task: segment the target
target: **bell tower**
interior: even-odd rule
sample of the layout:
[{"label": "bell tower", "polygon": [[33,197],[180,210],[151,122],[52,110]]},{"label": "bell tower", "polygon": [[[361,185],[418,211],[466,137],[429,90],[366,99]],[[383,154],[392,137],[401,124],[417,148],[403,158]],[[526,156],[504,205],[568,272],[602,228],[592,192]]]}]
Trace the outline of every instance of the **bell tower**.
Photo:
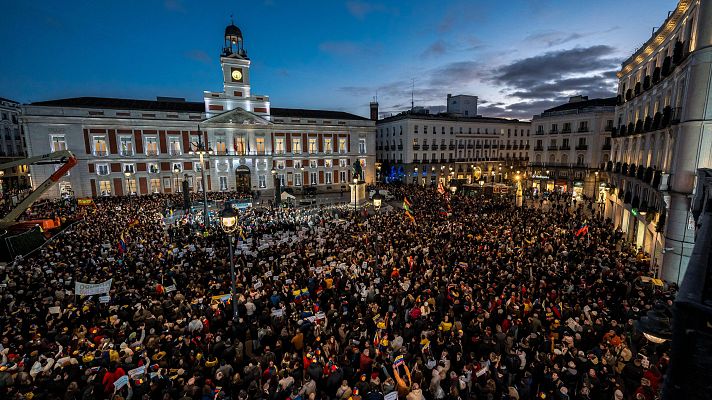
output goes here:
[{"label": "bell tower", "polygon": [[206,112],[208,117],[237,108],[239,108],[265,116],[269,116],[269,96],[252,96],[250,82],[250,68],[251,62],[244,48],[244,40],[242,32],[231,19],[231,23],[224,29],[224,42],[220,58],[221,67],[223,75],[223,92],[203,92],[206,105]]}]

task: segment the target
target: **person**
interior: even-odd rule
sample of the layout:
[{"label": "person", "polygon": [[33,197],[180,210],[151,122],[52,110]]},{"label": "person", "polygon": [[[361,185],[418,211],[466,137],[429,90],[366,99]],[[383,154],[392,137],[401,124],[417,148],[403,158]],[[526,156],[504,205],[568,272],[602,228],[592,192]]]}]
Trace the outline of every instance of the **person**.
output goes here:
[{"label": "person", "polygon": [[[182,194],[95,198],[95,207],[70,207],[61,202],[42,201],[21,217],[25,219],[56,215],[72,224],[72,231],[56,234],[40,250],[0,267],[0,296],[5,306],[0,316],[0,398],[17,400],[42,394],[43,398],[112,398],[116,381],[127,374],[130,382],[116,394],[134,399],[233,398],[377,398],[397,390],[402,398],[523,398],[613,398],[619,392],[630,397],[656,395],[667,371],[669,343],[652,347],[631,323],[658,302],[674,300],[676,285],[641,285],[638,277],[651,274],[645,260],[637,259],[608,220],[590,214],[581,202],[575,207],[534,207],[514,207],[510,197],[444,197],[434,188],[415,185],[385,186],[396,198],[409,198],[415,222],[395,208],[363,216],[357,221],[332,216],[349,214],[348,204],[332,204],[310,209],[250,208],[239,213],[240,239],[234,253],[238,316],[233,315],[228,237],[214,220],[203,234],[194,228],[201,222],[179,212],[167,223],[162,213],[167,200],[179,205]],[[218,202],[245,196],[240,192],[208,193],[209,199]],[[582,220],[588,220],[588,234],[576,236]],[[104,292],[90,295],[84,290],[99,287]],[[451,209],[450,216],[439,212],[442,207]],[[643,353],[650,367],[642,367]]]}]

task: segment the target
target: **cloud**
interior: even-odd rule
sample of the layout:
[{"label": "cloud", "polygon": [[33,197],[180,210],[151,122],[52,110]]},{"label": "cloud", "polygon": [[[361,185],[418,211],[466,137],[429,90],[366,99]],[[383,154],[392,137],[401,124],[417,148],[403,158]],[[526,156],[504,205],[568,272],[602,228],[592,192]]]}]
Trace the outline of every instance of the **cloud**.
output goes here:
[{"label": "cloud", "polygon": [[479,62],[473,61],[458,61],[446,64],[430,71],[430,78],[429,82],[432,87],[447,89],[453,87],[461,87],[478,80],[484,77],[482,66]]},{"label": "cloud", "polygon": [[565,100],[561,99],[554,99],[552,100],[542,100],[517,102],[510,104],[505,104],[500,102],[484,105],[478,104],[478,114],[495,117],[504,117],[524,119],[530,119],[534,115],[539,113],[546,109],[559,105]]},{"label": "cloud", "polygon": [[602,31],[578,32],[566,32],[555,30],[544,30],[535,32],[530,34],[524,38],[524,42],[530,45],[538,45],[542,47],[551,47],[560,45],[590,36],[612,32],[620,28],[619,26],[614,26]]},{"label": "cloud", "polygon": [[422,54],[423,57],[434,57],[441,56],[448,52],[448,45],[443,39],[439,39],[434,42],[429,46],[428,46]]},{"label": "cloud", "polygon": [[562,44],[585,37],[589,34],[575,32],[571,33],[553,30],[545,30],[547,31],[542,31],[531,34],[524,38],[524,41],[531,44],[540,44],[547,47],[550,47]]},{"label": "cloud", "polygon": [[597,45],[585,48],[578,47],[571,49],[548,52],[540,55],[518,60],[500,67],[494,71],[491,81],[502,86],[526,90],[530,87],[546,82],[557,81],[564,77],[576,74],[589,74],[599,71],[609,71],[617,66],[620,60],[613,57],[614,48],[604,45]]},{"label": "cloud", "polygon": [[373,13],[391,13],[397,15],[399,9],[386,7],[384,4],[354,0],[350,1],[347,1],[346,4],[347,11],[353,16],[358,19],[364,19],[368,14]]},{"label": "cloud", "polygon": [[184,4],[183,4],[182,0],[164,0],[164,7],[169,11],[185,13],[186,11]]},{"label": "cloud", "polygon": [[188,51],[185,53],[185,57],[191,60],[206,64],[211,64],[212,60],[210,56],[202,50],[199,50],[195,49],[197,50],[192,50]]}]

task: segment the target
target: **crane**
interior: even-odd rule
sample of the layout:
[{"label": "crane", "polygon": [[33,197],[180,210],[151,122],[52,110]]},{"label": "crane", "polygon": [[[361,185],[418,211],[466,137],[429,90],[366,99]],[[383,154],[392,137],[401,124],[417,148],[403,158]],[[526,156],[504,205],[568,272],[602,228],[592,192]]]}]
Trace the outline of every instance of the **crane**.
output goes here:
[{"label": "crane", "polygon": [[3,170],[22,165],[27,165],[34,164],[38,165],[49,164],[64,164],[59,168],[47,179],[32,192],[21,201],[6,215],[0,221],[0,229],[5,229],[15,223],[17,218],[26,210],[45,192],[51,187],[73,167],[77,164],[76,158],[69,150],[62,150],[38,156],[22,159],[0,164],[0,170]]}]

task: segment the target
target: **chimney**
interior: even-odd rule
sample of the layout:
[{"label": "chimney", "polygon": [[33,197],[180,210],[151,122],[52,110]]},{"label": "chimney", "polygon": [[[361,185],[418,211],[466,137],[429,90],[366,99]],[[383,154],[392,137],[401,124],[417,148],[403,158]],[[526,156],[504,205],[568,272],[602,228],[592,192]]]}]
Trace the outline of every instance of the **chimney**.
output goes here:
[{"label": "chimney", "polygon": [[378,115],[379,105],[377,101],[374,101],[370,102],[370,119],[374,121],[378,121]]}]

